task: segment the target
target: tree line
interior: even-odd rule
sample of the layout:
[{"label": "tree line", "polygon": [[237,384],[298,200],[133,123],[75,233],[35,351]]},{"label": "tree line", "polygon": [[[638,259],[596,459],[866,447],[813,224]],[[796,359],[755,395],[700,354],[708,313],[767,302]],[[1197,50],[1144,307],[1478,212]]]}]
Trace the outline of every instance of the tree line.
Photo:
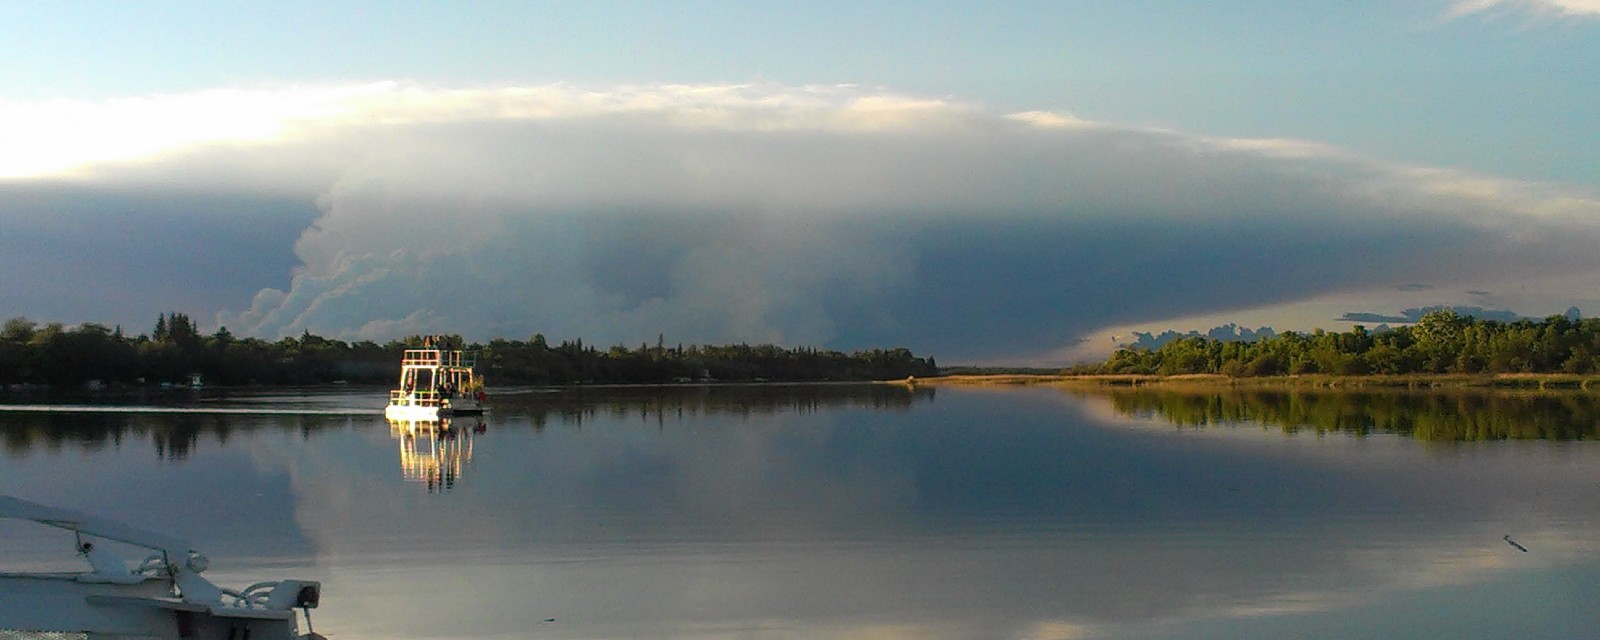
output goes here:
[{"label": "tree line", "polygon": [[918,357],[906,348],[874,349],[850,353],[806,347],[786,348],[773,345],[665,345],[663,340],[633,348],[617,345],[602,351],[577,339],[551,346],[541,334],[527,341],[493,340],[479,348],[479,366],[495,379],[542,385],[585,383],[654,383],[726,381],[824,381],[877,380],[936,375],[939,371],[933,358]]},{"label": "tree line", "polygon": [[1600,372],[1600,319],[1580,319],[1556,314],[1541,321],[1528,319],[1514,321],[1480,320],[1446,308],[1425,313],[1416,323],[1371,333],[1361,324],[1346,332],[1285,332],[1255,341],[1230,342],[1195,336],[1175,340],[1155,349],[1121,348],[1104,362],[1073,367],[1069,372],[1084,374],[1146,374],[1169,375],[1207,373],[1241,377],[1317,374],[1350,375],[1432,373],[1564,373],[1587,374]]},{"label": "tree line", "polygon": [[[59,323],[40,324],[23,317],[9,319],[0,330],[0,385],[34,385],[66,388],[89,384],[132,385],[183,384],[198,374],[207,385],[307,385],[345,381],[353,383],[393,382],[403,350],[421,347],[425,338],[417,335],[381,344],[371,341],[346,342],[305,333],[275,341],[233,336],[225,327],[203,336],[187,314],[161,313],[152,332],[129,337],[119,328],[90,323],[69,327]],[[865,350],[848,353],[804,347],[787,348],[772,345],[666,346],[663,339],[631,349],[620,345],[601,350],[578,339],[551,346],[541,334],[525,341],[496,339],[486,344],[468,343],[459,336],[442,336],[443,344],[476,353],[479,371],[494,383],[550,385],[732,381],[837,381],[891,379],[937,374],[936,362],[903,348]]]}]

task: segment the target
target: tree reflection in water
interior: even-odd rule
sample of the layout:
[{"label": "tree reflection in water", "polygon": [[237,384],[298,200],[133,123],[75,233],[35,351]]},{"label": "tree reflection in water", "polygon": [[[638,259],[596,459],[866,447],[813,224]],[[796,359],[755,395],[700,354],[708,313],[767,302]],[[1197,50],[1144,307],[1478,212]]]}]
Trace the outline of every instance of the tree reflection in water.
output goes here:
[{"label": "tree reflection in water", "polygon": [[520,393],[499,393],[491,396],[492,414],[497,421],[527,422],[537,429],[543,429],[553,418],[558,424],[577,425],[602,417],[620,419],[636,416],[641,420],[663,423],[669,416],[676,420],[685,416],[806,414],[828,409],[850,407],[883,411],[907,411],[916,403],[931,401],[937,391],[933,387],[904,384],[840,383],[836,384],[790,384],[568,387],[524,390]]},{"label": "tree reflection in water", "polygon": [[213,438],[219,445],[226,445],[232,434],[259,430],[298,431],[303,438],[326,429],[350,426],[350,417],[323,415],[244,415],[217,413],[163,413],[157,409],[140,412],[109,410],[102,412],[10,411],[0,415],[0,444],[8,456],[24,457],[37,447],[53,452],[68,448],[93,451],[109,448],[115,450],[147,438],[160,461],[183,462],[205,437]]},{"label": "tree reflection in water", "polygon": [[[324,394],[266,390],[232,397],[220,397],[198,409],[193,403],[106,404],[88,407],[76,396],[33,406],[35,411],[16,406],[0,414],[0,445],[9,456],[24,457],[38,446],[53,452],[68,448],[91,451],[149,440],[160,461],[183,462],[206,436],[225,446],[230,434],[262,430],[296,431],[306,440],[319,431],[368,425],[383,421],[381,392],[370,397],[357,393]],[[885,411],[908,411],[914,403],[932,401],[935,388],[910,384],[841,383],[837,384],[756,384],[657,386],[591,386],[491,390],[491,418],[500,423],[526,423],[539,431],[552,421],[581,427],[586,421],[634,417],[658,423],[687,416],[804,414],[845,407]],[[333,404],[307,401],[324,397],[337,399]]]},{"label": "tree reflection in water", "polygon": [[1126,416],[1156,417],[1186,428],[1256,424],[1290,434],[1304,431],[1361,435],[1380,433],[1404,435],[1427,441],[1542,440],[1588,440],[1600,437],[1600,396],[1580,391],[1565,392],[1468,391],[1424,392],[1397,390],[1363,391],[1331,390],[1188,390],[1119,388],[1079,392],[1083,395],[1108,397],[1114,410]]}]

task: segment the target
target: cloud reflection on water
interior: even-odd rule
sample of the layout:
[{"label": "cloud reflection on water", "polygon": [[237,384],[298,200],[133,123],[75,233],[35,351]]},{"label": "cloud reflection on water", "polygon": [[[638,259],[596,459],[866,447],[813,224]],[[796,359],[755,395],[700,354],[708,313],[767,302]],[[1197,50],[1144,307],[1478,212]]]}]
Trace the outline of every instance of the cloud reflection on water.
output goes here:
[{"label": "cloud reflection on water", "polygon": [[[873,637],[945,638],[1139,636],[1202,621],[1313,618],[1333,611],[1365,612],[1380,604],[1595,559],[1596,546],[1575,537],[1574,514],[1599,513],[1555,488],[1595,473],[1530,450],[1427,452],[1408,442],[1299,441],[1259,437],[1246,445],[1107,428],[1036,393],[942,393],[932,404],[904,413],[829,411],[746,416],[711,414],[659,423],[652,412],[599,412],[581,423],[559,421],[530,438],[503,424],[481,443],[471,491],[456,490],[447,505],[428,503],[405,535],[372,527],[396,516],[385,500],[324,504],[313,486],[298,484],[302,521],[315,521],[321,548],[342,549],[377,539],[398,544],[355,563],[381,567],[404,549],[445,558],[465,535],[481,554],[416,573],[416,586],[471,612],[484,629],[513,636],[519,626],[556,616],[559,625],[538,628],[547,637]],[[1500,537],[1510,527],[1542,546],[1540,558],[1508,557]],[[387,609],[380,598],[371,611],[445,634],[443,620]],[[528,610],[492,604],[512,593]],[[457,589],[429,590],[443,572]],[[354,476],[318,485],[366,485]]]}]

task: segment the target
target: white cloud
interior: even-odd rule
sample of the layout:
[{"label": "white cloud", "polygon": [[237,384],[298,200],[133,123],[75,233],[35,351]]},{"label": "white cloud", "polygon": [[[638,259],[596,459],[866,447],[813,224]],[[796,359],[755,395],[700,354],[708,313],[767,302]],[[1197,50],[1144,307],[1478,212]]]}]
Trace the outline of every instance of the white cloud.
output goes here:
[{"label": "white cloud", "polygon": [[201,146],[281,144],[302,137],[325,136],[332,129],[506,120],[553,121],[631,114],[665,117],[676,128],[759,131],[812,130],[833,131],[888,131],[927,126],[939,120],[959,117],[963,109],[942,101],[863,92],[852,86],[790,87],[770,84],[688,85],[668,84],[591,88],[563,84],[456,89],[392,82],[366,84],[217,90],[100,101],[58,99],[39,102],[0,101],[0,178],[34,178],[75,174],[98,164],[142,161]]},{"label": "white cloud", "polygon": [[213,90],[189,94],[150,96],[95,102],[60,99],[34,103],[0,101],[0,178],[21,178],[71,175],[75,170],[93,164],[137,161],[205,144],[262,144],[278,140],[294,122],[337,118],[372,89],[366,87],[277,90]]},{"label": "white cloud", "polygon": [[1040,111],[1035,110],[1006,115],[1006,118],[1039,127],[1062,128],[1085,128],[1103,126],[1103,124],[1080,118],[1073,114],[1065,112]]},{"label": "white cloud", "polygon": [[1587,18],[1600,17],[1600,0],[1459,0],[1453,4],[1448,13],[1450,17],[1501,12],[1519,12],[1541,17],[1564,18]]}]

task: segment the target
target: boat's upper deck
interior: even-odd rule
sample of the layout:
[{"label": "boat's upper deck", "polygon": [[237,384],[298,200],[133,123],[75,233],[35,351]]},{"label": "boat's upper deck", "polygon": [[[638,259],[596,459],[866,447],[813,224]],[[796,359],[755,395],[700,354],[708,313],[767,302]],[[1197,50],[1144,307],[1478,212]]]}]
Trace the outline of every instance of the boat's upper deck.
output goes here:
[{"label": "boat's upper deck", "polygon": [[403,352],[402,367],[430,367],[471,368],[475,366],[475,354],[456,350],[424,349],[408,349]]}]

